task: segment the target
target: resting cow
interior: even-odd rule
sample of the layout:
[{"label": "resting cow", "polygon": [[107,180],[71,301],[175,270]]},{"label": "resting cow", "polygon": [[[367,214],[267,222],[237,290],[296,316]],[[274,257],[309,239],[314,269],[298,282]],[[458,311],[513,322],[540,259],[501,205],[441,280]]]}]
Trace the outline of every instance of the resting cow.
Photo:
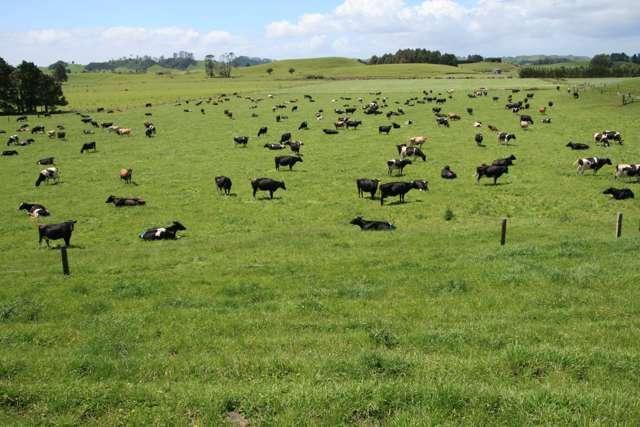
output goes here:
[{"label": "resting cow", "polygon": [[286,146],[285,144],[280,144],[272,143],[270,144],[266,144],[262,147],[272,150],[281,150],[287,147]]},{"label": "resting cow", "polygon": [[180,222],[174,221],[172,225],[166,227],[160,228],[152,228],[145,231],[139,234],[139,237],[144,240],[150,241],[157,240],[175,240],[177,231],[187,230]]},{"label": "resting cow", "polygon": [[382,221],[374,221],[366,220],[361,216],[359,216],[351,220],[350,224],[354,225],[358,225],[362,231],[369,231],[376,230],[374,231],[385,230],[395,230],[396,226],[388,222]]},{"label": "resting cow", "polygon": [[96,143],[94,140],[93,142],[83,143],[83,145],[80,152],[82,154],[86,151],[92,150],[91,151],[95,152],[97,151],[96,147]]},{"label": "resting cow", "polygon": [[33,217],[46,216],[51,215],[47,208],[40,204],[23,203],[19,206],[18,210],[25,210],[29,216]]},{"label": "resting cow", "polygon": [[441,177],[444,179],[455,179],[457,178],[457,174],[455,172],[451,171],[450,166],[446,165],[442,170],[441,173]]},{"label": "resting cow", "polygon": [[570,148],[573,150],[585,150],[589,149],[589,145],[581,143],[576,143],[570,142],[565,146]]},{"label": "resting cow", "polygon": [[55,158],[53,157],[46,157],[48,158],[43,158],[38,160],[36,163],[36,164],[43,165],[53,165],[55,160]]},{"label": "resting cow", "polygon": [[609,194],[613,196],[613,199],[618,200],[622,200],[630,198],[634,198],[634,194],[631,189],[627,188],[618,189],[614,188],[608,188],[607,190],[603,191],[603,194]]},{"label": "resting cow", "polygon": [[129,206],[133,206],[144,205],[147,203],[141,198],[137,198],[133,197],[129,198],[123,197],[119,197],[111,195],[108,198],[105,203],[113,203],[115,207]]}]

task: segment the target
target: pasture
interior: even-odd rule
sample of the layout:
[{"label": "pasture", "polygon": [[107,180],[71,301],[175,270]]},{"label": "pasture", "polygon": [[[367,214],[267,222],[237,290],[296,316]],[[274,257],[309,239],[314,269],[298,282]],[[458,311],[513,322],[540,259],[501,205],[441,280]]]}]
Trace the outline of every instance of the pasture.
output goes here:
[{"label": "pasture", "polygon": [[[0,158],[3,270],[0,296],[0,425],[245,425],[583,425],[638,424],[640,417],[639,275],[636,271],[640,210],[635,200],[614,201],[600,193],[610,186],[639,188],[634,179],[614,180],[612,166],[579,177],[573,164],[578,157],[610,157],[613,163],[640,163],[638,103],[621,108],[617,90],[640,87],[637,81],[598,80],[576,100],[565,90],[580,82],[568,81],[556,92],[555,83],[532,79],[412,79],[315,81],[241,77],[227,81],[196,76],[74,74],[65,89],[70,109],[89,114],[96,120],[134,129],[130,138],[95,128],[95,135],[83,135],[80,116],[71,113],[28,119],[29,125],[64,126],[68,136],[64,141],[37,135],[32,146],[18,148],[19,156]],[[383,182],[422,179],[429,181],[429,192],[409,191],[404,204],[357,197],[355,178],[381,178]],[[77,220],[69,252],[72,275],[61,275],[60,251],[38,247],[36,224],[67,221]],[[415,160],[402,177],[387,177],[386,160],[399,157],[395,147],[415,135],[426,135],[426,162]],[[441,110],[462,116],[448,128],[436,127],[431,103],[404,106],[404,101],[427,90],[444,93],[455,90]],[[303,142],[303,163],[276,171],[273,156],[291,153],[263,148],[265,143],[277,143],[285,131]],[[520,130],[518,116],[503,108],[511,88],[523,89],[514,99],[534,92],[530,111],[536,122],[528,131]],[[486,178],[475,184],[475,167],[512,154],[518,158],[495,186]],[[137,235],[148,228],[167,225],[176,219],[187,227],[176,241],[142,242]],[[278,190],[273,200],[251,197],[250,177],[269,177],[286,181],[286,191]],[[378,90],[390,100],[386,111],[404,108],[405,116],[364,115],[357,99],[372,100]],[[338,135],[324,135],[345,104],[359,106],[352,118],[364,121],[357,130],[341,129]],[[33,187],[41,167],[36,160],[54,155],[62,183]],[[356,216],[395,223],[396,231],[367,233],[348,223]],[[597,147],[592,133],[608,128],[622,132],[626,144]],[[34,220],[15,210],[21,202],[42,203],[52,216]],[[109,195],[143,197],[147,205],[117,208],[104,202]],[[230,197],[216,193],[214,176],[227,175],[234,181]],[[508,147],[500,146],[487,124],[518,135]],[[19,127],[14,117],[1,117],[2,141]],[[622,239],[614,239],[615,213],[625,213]],[[507,246],[499,246],[500,219],[508,218]],[[537,108],[550,102],[551,124],[542,124]],[[439,171],[447,164],[459,175],[455,181],[441,180]],[[134,184],[126,185],[118,177],[119,168],[132,168]],[[592,145],[587,152],[573,152],[564,146],[571,141]],[[143,121],[153,121],[158,136],[145,138]],[[480,86],[489,89],[487,97],[467,98],[467,93]],[[79,154],[83,142],[96,141],[98,152]],[[377,127],[394,121],[402,126],[382,136]],[[250,136],[247,148],[234,146],[233,136]],[[222,93],[230,100],[215,106],[205,101]],[[476,147],[474,133],[483,132],[485,147]],[[272,111],[273,105],[295,100],[286,110]],[[244,96],[263,98],[254,110]],[[267,136],[255,137],[260,126],[270,127]],[[307,131],[296,130],[304,119],[310,124]],[[324,109],[322,122],[313,117],[318,109]],[[95,113],[98,105],[116,112]],[[275,114],[289,117],[276,123]]]}]

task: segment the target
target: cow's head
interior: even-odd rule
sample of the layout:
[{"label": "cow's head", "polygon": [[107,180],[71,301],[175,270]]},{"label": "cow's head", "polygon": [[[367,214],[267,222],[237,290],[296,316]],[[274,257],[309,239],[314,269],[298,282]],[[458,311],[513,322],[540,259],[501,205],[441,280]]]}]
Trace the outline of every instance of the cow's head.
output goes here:
[{"label": "cow's head", "polygon": [[41,183],[47,179],[47,176],[45,174],[41,173],[40,173],[37,180],[35,184],[36,187],[39,187]]}]

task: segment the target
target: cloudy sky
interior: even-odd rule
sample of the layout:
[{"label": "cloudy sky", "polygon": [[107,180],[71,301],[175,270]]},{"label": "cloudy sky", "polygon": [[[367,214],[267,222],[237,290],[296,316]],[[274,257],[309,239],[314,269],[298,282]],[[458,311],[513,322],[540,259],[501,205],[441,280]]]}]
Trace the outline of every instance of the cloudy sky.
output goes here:
[{"label": "cloudy sky", "polygon": [[90,0],[67,0],[63,3],[38,0],[21,0],[6,4],[3,9],[3,25],[0,29],[0,56],[14,64],[24,59],[45,65],[60,59],[82,63],[138,54],[167,55],[179,50],[194,52],[196,57],[232,51],[238,54],[278,59],[327,56],[343,56],[363,58],[408,47],[420,47],[463,55],[475,53],[487,56],[504,56],[524,54],[562,54],[591,55],[602,52],[621,51],[636,53],[640,51],[640,0],[269,0],[170,0],[111,0],[107,3]]}]

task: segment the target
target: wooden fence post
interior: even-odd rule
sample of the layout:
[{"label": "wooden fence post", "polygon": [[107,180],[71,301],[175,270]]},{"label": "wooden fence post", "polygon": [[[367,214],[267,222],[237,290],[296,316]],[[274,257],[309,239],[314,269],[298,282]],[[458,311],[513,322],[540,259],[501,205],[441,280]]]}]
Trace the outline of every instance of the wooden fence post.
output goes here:
[{"label": "wooden fence post", "polygon": [[619,212],[617,213],[616,228],[616,237],[617,239],[621,237],[622,229],[623,218],[623,214]]},{"label": "wooden fence post", "polygon": [[506,243],[507,223],[507,219],[505,218],[502,219],[501,230],[501,239],[500,243],[501,245],[505,245]]},{"label": "wooden fence post", "polygon": [[69,275],[70,273],[68,259],[67,248],[66,246],[61,248],[61,257],[62,261],[63,273],[65,275]]}]

